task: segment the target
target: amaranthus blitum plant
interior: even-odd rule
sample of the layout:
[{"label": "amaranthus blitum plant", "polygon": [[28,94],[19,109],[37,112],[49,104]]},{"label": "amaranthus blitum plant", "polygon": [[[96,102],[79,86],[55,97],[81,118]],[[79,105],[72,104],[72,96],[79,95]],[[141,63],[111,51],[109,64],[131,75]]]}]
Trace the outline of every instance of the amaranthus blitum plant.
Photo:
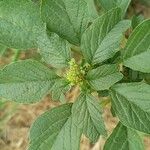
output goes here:
[{"label": "amaranthus blitum plant", "polygon": [[[96,2],[102,9],[96,8],[93,0],[44,0],[36,2],[29,0],[0,0],[0,44],[12,48],[19,50],[26,50],[32,48],[36,48],[41,56],[42,60],[34,60],[30,59],[17,61],[8,65],[0,70],[0,97],[20,103],[34,103],[39,101],[50,92],[53,100],[57,100],[62,103],[60,106],[47,111],[36,120],[31,127],[29,139],[30,142],[28,150],[76,150],[80,149],[80,141],[83,134],[93,143],[97,142],[100,136],[107,138],[108,135],[102,115],[106,103],[102,101],[102,97],[106,97],[107,103],[111,104],[111,109],[114,117],[118,117],[120,121],[105,143],[104,150],[143,150],[144,146],[137,131],[150,134],[150,83],[148,78],[150,73],[150,20],[145,20],[139,23],[124,19],[125,13],[131,0],[118,1],[120,0],[97,0]],[[66,93],[71,89],[77,86],[80,90],[79,97],[72,103],[67,101],[65,97]],[[130,30],[130,35],[126,36],[126,30]]]}]

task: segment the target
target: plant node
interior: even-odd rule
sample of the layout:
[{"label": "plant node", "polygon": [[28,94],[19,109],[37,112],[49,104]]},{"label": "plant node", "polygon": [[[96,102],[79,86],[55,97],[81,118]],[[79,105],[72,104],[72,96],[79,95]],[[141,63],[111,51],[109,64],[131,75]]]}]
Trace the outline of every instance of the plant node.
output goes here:
[{"label": "plant node", "polygon": [[69,62],[69,64],[70,66],[68,71],[67,72],[66,77],[68,81],[69,81],[72,86],[75,85],[81,85],[79,86],[83,85],[84,78],[85,72],[76,62],[74,58]]}]

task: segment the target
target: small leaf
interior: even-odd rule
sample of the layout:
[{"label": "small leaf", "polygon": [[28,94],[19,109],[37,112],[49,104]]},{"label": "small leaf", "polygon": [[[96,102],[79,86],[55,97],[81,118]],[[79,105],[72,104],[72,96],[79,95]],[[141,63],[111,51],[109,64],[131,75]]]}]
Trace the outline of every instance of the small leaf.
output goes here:
[{"label": "small leaf", "polygon": [[120,123],[119,123],[116,128],[115,128],[110,136],[107,140],[104,146],[104,150],[116,150],[116,147],[119,150],[144,150],[144,146],[142,141],[140,137],[136,131],[132,129],[126,127]]},{"label": "small leaf", "polygon": [[72,111],[73,119],[74,123],[80,128],[82,129],[84,134],[88,137],[89,137],[92,142],[96,142],[101,134],[106,135],[106,132],[104,123],[102,117],[102,112],[100,104],[98,103],[94,97],[90,94],[82,93],[78,98],[76,102],[73,105]]},{"label": "small leaf", "polygon": [[144,16],[142,15],[134,15],[132,18],[132,29],[135,29],[143,20],[144,22]]},{"label": "small leaf", "polygon": [[95,0],[87,0],[87,2],[89,13],[90,14],[92,18],[97,18],[98,17],[98,13],[96,9],[96,7]]},{"label": "small leaf", "polygon": [[23,61],[19,61],[11,64],[5,67],[4,69],[0,70],[0,97],[7,98],[5,99],[11,100],[22,103],[31,103],[39,101],[44,96],[49,93],[50,90],[54,84],[56,79],[58,79],[58,76],[51,70],[42,64],[36,61],[32,60],[27,60]]},{"label": "small leaf", "polygon": [[35,4],[29,0],[14,0],[16,1],[10,0],[6,0],[4,1],[0,1],[0,43],[7,46],[8,47],[17,49],[21,49],[36,48],[37,46],[37,42],[36,44],[37,38],[37,37],[41,35],[45,29],[45,25],[42,22],[40,16],[40,7]]},{"label": "small leaf", "polygon": [[125,66],[137,71],[140,71],[146,73],[150,73],[150,40],[150,20],[145,20],[147,21],[142,22],[133,32],[129,38],[124,51],[123,56],[124,64]]},{"label": "small leaf", "polygon": [[30,131],[30,146],[28,150],[59,150],[61,147],[61,150],[78,150],[80,145],[80,142],[81,132],[72,122],[71,112],[71,108],[72,104],[64,104],[66,105],[62,105],[56,108],[54,108],[46,112],[37,119],[33,124]]},{"label": "small leaf", "polygon": [[70,61],[71,54],[70,53],[70,47],[69,43],[65,40],[59,37],[57,34],[53,33],[48,33],[50,34],[44,34],[38,38],[38,44],[40,51],[39,51],[42,57],[46,62],[46,63],[50,64],[54,67],[58,68],[62,68],[67,66],[69,61]]},{"label": "small leaf", "polygon": [[42,1],[42,6],[41,8],[42,12],[42,16],[44,20],[47,24],[49,31],[57,33],[59,36],[64,38],[70,42],[76,45],[79,45],[81,36],[87,27],[89,22],[91,21],[91,15],[89,12],[88,4],[87,0],[77,0],[79,1],[73,0],[46,0]]},{"label": "small leaf", "polygon": [[116,114],[119,118],[122,123],[126,126],[130,127],[143,132],[150,134],[150,92],[150,85],[140,82],[142,83],[130,83],[118,84],[113,87],[111,91],[112,103],[113,109],[114,109]]},{"label": "small leaf", "polygon": [[123,78],[123,76],[119,71],[119,69],[117,65],[103,65],[99,67],[88,72],[88,73],[86,78],[88,82],[92,87],[94,89],[98,91],[99,90],[104,90],[108,89],[114,84]]},{"label": "small leaf", "polygon": [[142,76],[146,82],[146,83],[150,84],[150,74],[146,73],[148,74],[143,74]]},{"label": "small leaf", "polygon": [[113,8],[117,7],[121,8],[122,12],[122,16],[124,16],[131,1],[132,0],[99,0],[99,1],[101,5],[105,10],[109,10]]},{"label": "small leaf", "polygon": [[123,34],[130,26],[130,21],[126,20],[121,21],[121,18],[120,9],[117,8],[110,11],[109,11],[100,17],[96,19],[93,23],[84,33],[81,40],[81,48],[84,56],[87,62],[91,64],[95,64],[100,63],[114,56],[116,52],[120,50],[121,48],[121,46],[120,46],[123,35]]},{"label": "small leaf", "polygon": [[60,100],[61,97],[65,95],[64,94],[68,91],[70,87],[68,82],[66,80],[62,79],[57,79],[59,80],[56,80],[54,85],[53,86],[51,90],[52,95],[52,99],[55,100]]}]

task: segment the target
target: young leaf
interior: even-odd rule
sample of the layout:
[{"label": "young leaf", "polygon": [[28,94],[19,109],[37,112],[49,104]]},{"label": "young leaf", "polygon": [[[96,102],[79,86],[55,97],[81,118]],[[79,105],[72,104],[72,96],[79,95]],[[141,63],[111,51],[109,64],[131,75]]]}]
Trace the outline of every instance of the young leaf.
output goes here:
[{"label": "young leaf", "polygon": [[81,48],[84,56],[87,62],[91,64],[95,64],[103,62],[103,61],[112,57],[113,57],[116,52],[119,51],[120,47],[120,44],[123,36],[123,32],[125,32],[130,26],[130,21],[126,20],[121,21],[121,17],[120,10],[119,8],[116,8],[109,11],[100,17],[96,19],[93,23],[84,33],[81,40]]},{"label": "young leaf", "polygon": [[30,132],[30,146],[28,150],[53,150],[59,150],[61,147],[61,150],[78,150],[79,148],[80,142],[81,132],[72,122],[71,112],[71,108],[72,104],[66,104],[50,110],[46,112],[38,118],[32,126]]},{"label": "young leaf", "polygon": [[17,49],[24,49],[33,48],[37,47],[36,41],[38,36],[42,34],[43,30],[45,30],[45,25],[43,25],[43,24],[40,17],[40,11],[39,6],[29,0],[7,0],[3,1],[0,1],[0,43],[9,47]]},{"label": "young leaf", "polygon": [[99,1],[101,5],[105,10],[109,10],[113,8],[117,7],[121,8],[122,12],[121,10],[122,16],[124,16],[129,5],[131,1],[132,0],[99,0]]},{"label": "young leaf", "polygon": [[72,112],[73,117],[73,121],[78,127],[82,129],[84,134],[88,137],[89,137],[92,142],[96,142],[101,134],[106,135],[106,132],[104,123],[102,117],[102,112],[100,104],[96,101],[96,100],[91,94],[81,93],[77,100],[73,105]]},{"label": "young leaf", "polygon": [[4,69],[0,70],[0,97],[7,98],[5,99],[12,100],[17,102],[26,103],[31,103],[39,101],[44,96],[48,93],[54,84],[56,79],[58,79],[58,76],[51,70],[42,64],[36,61],[32,60],[24,60],[26,61],[21,61],[13,63],[5,67]]},{"label": "young leaf", "polygon": [[143,20],[144,22],[144,16],[142,15],[134,15],[132,18],[132,29],[135,29]]},{"label": "young leaf", "polygon": [[38,38],[38,46],[40,50],[41,51],[39,51],[42,57],[46,62],[46,63],[50,64],[54,67],[58,68],[62,68],[67,66],[69,61],[70,61],[71,54],[70,53],[70,47],[69,43],[65,40],[59,37],[57,34],[53,33],[47,33],[49,34],[44,34]]},{"label": "young leaf", "polygon": [[142,76],[146,82],[146,83],[150,84],[150,72],[149,74],[147,73],[148,74],[143,74]]},{"label": "young leaf", "polygon": [[116,128],[115,128],[110,136],[107,140],[104,146],[104,150],[117,150],[115,149],[122,150],[144,150],[144,146],[142,141],[140,137],[136,131],[132,129],[126,127],[120,123],[119,122]]},{"label": "young leaf", "polygon": [[150,73],[150,40],[150,20],[145,20],[147,21],[142,22],[133,32],[129,38],[124,51],[123,55],[124,65],[134,70],[141,71],[141,72]]},{"label": "young leaf", "polygon": [[113,109],[114,109],[116,114],[119,118],[122,123],[127,126],[143,132],[148,133],[150,134],[150,92],[150,85],[140,82],[142,83],[130,83],[118,84],[113,87],[111,91],[112,103]]},{"label": "young leaf", "polygon": [[99,90],[104,90],[108,89],[114,84],[123,78],[123,76],[119,71],[119,69],[117,65],[103,65],[99,67],[88,72],[88,73],[86,78],[88,82],[92,87],[94,89],[98,91]]},{"label": "young leaf", "polygon": [[88,10],[89,10],[89,14],[94,18],[98,17],[98,13],[96,9],[97,5],[96,7],[95,0],[87,0]]},{"label": "young leaf", "polygon": [[54,85],[53,86],[51,90],[52,95],[52,99],[55,100],[60,100],[63,96],[64,98],[64,94],[68,91],[70,87],[68,82],[66,80],[62,79],[57,79],[59,80],[56,80]]},{"label": "young leaf", "polygon": [[48,29],[51,31],[56,33],[60,36],[66,39],[70,42],[74,44],[79,45],[81,36],[87,27],[91,19],[87,2],[87,0],[77,0],[79,1],[73,0],[45,0],[42,2],[42,6],[41,8],[42,12],[42,16],[44,20],[47,24]]}]

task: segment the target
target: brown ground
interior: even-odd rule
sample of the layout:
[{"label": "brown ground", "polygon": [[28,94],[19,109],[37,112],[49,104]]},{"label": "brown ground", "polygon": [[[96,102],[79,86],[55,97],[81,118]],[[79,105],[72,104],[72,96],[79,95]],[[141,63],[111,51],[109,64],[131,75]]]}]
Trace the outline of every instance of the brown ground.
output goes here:
[{"label": "brown ground", "polygon": [[[44,100],[37,104],[31,105],[17,105],[13,103],[8,102],[4,109],[0,110],[0,150],[25,150],[27,149],[28,141],[28,137],[29,129],[34,120],[41,114],[46,110],[54,107],[58,105],[60,105],[59,104],[50,100],[50,97],[46,97]],[[102,138],[94,145],[90,144],[88,140],[84,136],[81,142],[81,150],[102,150],[103,145],[105,140]],[[105,108],[104,113],[104,117],[106,124],[107,129],[109,133],[110,134],[118,122],[117,119],[112,117],[110,111],[109,106]],[[137,3],[134,5],[136,12],[142,12],[146,18],[150,17],[150,9],[149,9],[144,6],[140,5]],[[144,138],[144,142],[146,149],[146,150],[150,150],[150,136],[149,138],[148,136]],[[10,61],[10,57],[9,60],[6,55],[5,59],[0,59],[0,66],[4,65]],[[73,99],[75,93],[71,93],[69,97]],[[131,7],[129,10],[129,14],[133,14],[132,9]],[[8,113],[10,113],[9,115],[5,116],[6,120],[1,119]],[[3,124],[3,126],[1,122],[5,123]],[[24,57],[24,53],[23,56],[21,57]]]}]

